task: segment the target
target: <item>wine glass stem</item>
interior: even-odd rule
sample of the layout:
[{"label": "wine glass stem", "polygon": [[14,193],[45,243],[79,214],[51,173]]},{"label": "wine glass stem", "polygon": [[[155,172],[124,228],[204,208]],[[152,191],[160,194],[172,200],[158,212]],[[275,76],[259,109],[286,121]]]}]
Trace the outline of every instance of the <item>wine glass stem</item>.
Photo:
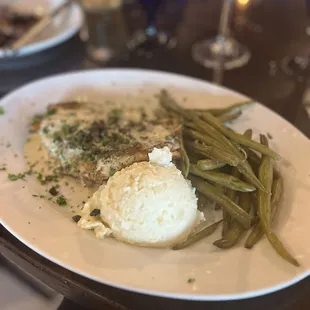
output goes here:
[{"label": "wine glass stem", "polygon": [[229,20],[231,9],[233,4],[233,0],[224,0],[220,18],[218,39],[224,43],[225,39],[227,39],[229,36]]},{"label": "wine glass stem", "polygon": [[145,32],[148,36],[152,36],[156,35],[157,31],[156,24],[155,26],[156,15],[156,11],[154,10],[149,10],[147,13],[147,26]]}]

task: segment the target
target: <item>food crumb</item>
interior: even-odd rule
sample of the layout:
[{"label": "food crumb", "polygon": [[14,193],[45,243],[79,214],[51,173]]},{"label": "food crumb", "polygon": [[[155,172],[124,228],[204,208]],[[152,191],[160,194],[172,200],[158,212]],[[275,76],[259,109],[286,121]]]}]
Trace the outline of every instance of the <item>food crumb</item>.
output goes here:
[{"label": "food crumb", "polygon": [[54,186],[49,189],[49,193],[53,196],[57,196],[59,192],[58,191],[56,187]]},{"label": "food crumb", "polygon": [[188,281],[186,282],[190,284],[195,282],[196,281],[195,278],[190,278],[187,280]]},{"label": "food crumb", "polygon": [[74,215],[72,218],[73,221],[77,223],[81,218],[81,216],[79,215]]},{"label": "food crumb", "polygon": [[271,141],[273,138],[273,137],[268,131],[267,136]]}]

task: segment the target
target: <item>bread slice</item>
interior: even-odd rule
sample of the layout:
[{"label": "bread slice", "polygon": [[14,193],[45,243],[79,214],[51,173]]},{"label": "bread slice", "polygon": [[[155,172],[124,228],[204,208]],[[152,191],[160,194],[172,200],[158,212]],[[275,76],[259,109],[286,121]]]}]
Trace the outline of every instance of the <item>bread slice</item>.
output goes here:
[{"label": "bread slice", "polygon": [[181,127],[180,119],[170,115],[156,104],[119,104],[108,100],[104,103],[78,102],[69,102],[50,105],[47,112],[36,124],[36,128],[39,132],[43,143],[53,157],[58,159],[64,173],[68,175],[99,184],[106,180],[117,171],[136,162],[148,160],[148,153],[155,147],[160,147],[168,146],[172,152],[175,159],[179,158],[179,146],[178,139]]}]

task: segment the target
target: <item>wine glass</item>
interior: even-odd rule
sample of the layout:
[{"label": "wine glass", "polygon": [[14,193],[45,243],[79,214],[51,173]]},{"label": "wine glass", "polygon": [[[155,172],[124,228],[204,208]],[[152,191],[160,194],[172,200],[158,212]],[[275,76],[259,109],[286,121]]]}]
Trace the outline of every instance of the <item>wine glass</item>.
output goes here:
[{"label": "wine glass", "polygon": [[[292,56],[284,57],[282,60],[282,68],[285,73],[289,75],[295,75],[302,79],[305,78],[309,78],[310,76],[310,51],[308,51],[308,53],[304,55],[298,55],[291,57]],[[306,0],[306,6],[308,17],[309,19],[310,17],[310,0]],[[309,37],[310,39],[310,27],[309,25],[306,29],[306,33]]]},{"label": "wine glass", "polygon": [[132,39],[128,44],[128,49],[150,50],[155,48],[167,46],[169,48],[174,47],[176,42],[175,39],[171,39],[167,33],[163,31],[158,31],[156,24],[156,19],[159,8],[163,1],[161,0],[138,0],[146,14],[146,20],[147,24],[145,29],[141,33],[141,31],[137,32]]},{"label": "wine glass", "polygon": [[251,54],[248,48],[238,42],[230,35],[229,22],[234,0],[224,0],[221,13],[220,20],[219,31],[218,35],[214,38],[195,43],[192,49],[192,58],[199,63],[208,68],[217,68],[222,67],[224,70],[228,70],[240,67],[244,65],[249,61]]}]

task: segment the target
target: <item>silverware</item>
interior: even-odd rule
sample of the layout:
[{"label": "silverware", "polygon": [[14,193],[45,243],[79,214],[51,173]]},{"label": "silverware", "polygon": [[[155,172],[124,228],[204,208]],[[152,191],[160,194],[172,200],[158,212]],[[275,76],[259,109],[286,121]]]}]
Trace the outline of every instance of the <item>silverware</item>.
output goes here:
[{"label": "silverware", "polygon": [[64,10],[70,5],[72,4],[72,0],[68,0],[63,3],[54,9],[49,13],[45,16],[43,17],[24,34],[17,40],[7,49],[5,49],[5,55],[8,56],[16,56],[18,53],[19,49],[26,45],[30,41],[37,37],[42,31],[46,29],[46,27],[50,25],[53,20],[54,17],[58,14]]}]

